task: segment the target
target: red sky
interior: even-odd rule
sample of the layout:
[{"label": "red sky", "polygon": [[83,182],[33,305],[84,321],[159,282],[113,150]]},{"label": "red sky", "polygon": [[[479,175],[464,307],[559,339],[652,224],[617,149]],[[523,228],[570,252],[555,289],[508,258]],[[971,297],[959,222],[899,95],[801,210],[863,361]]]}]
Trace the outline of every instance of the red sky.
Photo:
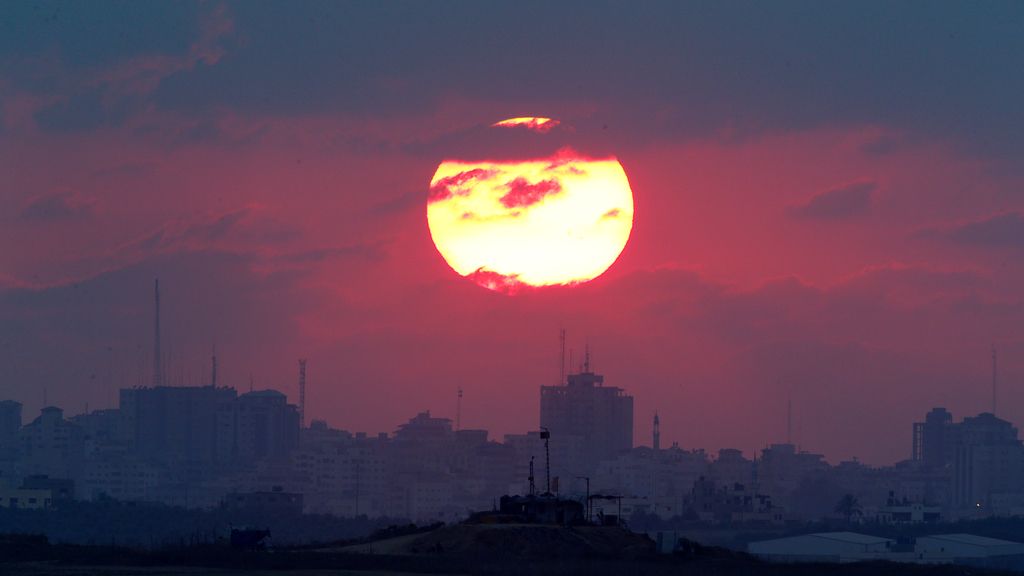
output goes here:
[{"label": "red sky", "polygon": [[[461,24],[506,9],[450,5],[448,15],[405,14],[393,8],[338,4],[254,8],[250,5],[167,6],[175,14],[95,14],[87,6],[7,7],[9,19],[32,31],[0,49],[0,227],[0,396],[24,401],[29,417],[48,399],[71,412],[112,405],[117,387],[149,382],[152,279],[162,280],[165,348],[171,382],[200,383],[208,375],[210,347],[217,343],[222,384],[280,388],[296,398],[297,358],[309,358],[311,415],[350,430],[389,431],[421,409],[453,417],[457,387],[464,388],[463,423],[498,435],[537,427],[539,385],[558,381],[558,329],[565,327],[577,356],[589,342],[597,371],[636,396],[637,443],[649,443],[649,420],[659,411],[664,439],[692,447],[756,449],[784,438],[786,400],[793,397],[795,440],[806,449],[883,465],[909,456],[911,423],[937,404],[963,416],[990,409],[991,345],[999,349],[999,416],[1024,423],[1024,198],[1020,103],[1024,82],[1008,75],[1024,53],[1020,9],[1006,14],[940,14],[924,23],[885,3],[838,15],[795,4],[787,14],[651,5],[639,13],[595,9],[576,22],[560,11],[532,27],[507,26],[504,44]],[[485,290],[453,273],[431,244],[425,214],[430,179],[440,160],[471,153],[474,139],[503,117],[558,117],[580,147],[613,152],[626,168],[635,196],[634,234],[618,262],[600,279],[581,287],[508,297]]]}]

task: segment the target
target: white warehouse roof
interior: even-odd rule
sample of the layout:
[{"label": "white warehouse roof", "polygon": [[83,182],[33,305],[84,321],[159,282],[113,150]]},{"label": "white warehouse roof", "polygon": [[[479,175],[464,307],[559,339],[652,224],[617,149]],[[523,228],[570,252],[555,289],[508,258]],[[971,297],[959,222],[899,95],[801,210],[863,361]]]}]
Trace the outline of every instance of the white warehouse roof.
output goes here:
[{"label": "white warehouse roof", "polygon": [[920,554],[935,557],[945,556],[966,558],[971,557],[985,557],[1011,555],[1024,555],[1024,544],[976,535],[959,533],[960,534],[944,534],[918,537],[914,550]]},{"label": "white warehouse roof", "polygon": [[895,541],[890,539],[851,532],[828,532],[808,534],[749,543],[748,552],[767,559],[790,561],[808,561],[845,562],[861,560],[876,559],[889,553]]},{"label": "white warehouse roof", "polygon": [[827,540],[832,540],[849,543],[866,545],[883,544],[892,540],[886,538],[851,532],[827,532],[823,533],[818,533],[810,534],[810,536]]}]

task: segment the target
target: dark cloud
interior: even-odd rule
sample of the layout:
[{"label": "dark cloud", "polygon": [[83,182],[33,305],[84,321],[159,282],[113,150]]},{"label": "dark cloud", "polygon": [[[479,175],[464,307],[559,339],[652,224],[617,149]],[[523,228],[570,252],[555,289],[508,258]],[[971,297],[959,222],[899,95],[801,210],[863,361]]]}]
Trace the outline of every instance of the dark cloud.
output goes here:
[{"label": "dark cloud", "polygon": [[521,176],[505,184],[508,191],[500,199],[501,204],[507,208],[513,208],[528,207],[541,201],[548,196],[555,195],[561,192],[561,186],[558,181],[553,179],[545,180],[535,183],[531,183]]},{"label": "dark cloud", "polygon": [[490,290],[509,295],[516,295],[525,292],[537,291],[538,289],[519,280],[517,275],[505,275],[482,268],[481,268],[465,276],[466,278]]},{"label": "dark cloud", "polygon": [[[622,139],[640,143],[654,138],[715,135],[725,128],[737,134],[820,126],[878,124],[961,140],[977,150],[994,154],[1021,151],[1023,131],[1007,128],[1024,124],[1024,77],[1009,73],[1024,56],[1024,36],[1018,33],[1024,6],[1008,2],[974,6],[871,2],[827,7],[811,2],[745,6],[652,2],[641,7],[576,1],[561,3],[503,3],[388,6],[379,3],[283,2],[238,2],[218,11],[200,3],[182,2],[145,11],[130,3],[108,4],[100,11],[63,3],[17,3],[3,7],[0,53],[12,61],[10,83],[43,93],[46,81],[35,60],[51,54],[70,72],[117,66],[140,54],[178,59],[156,75],[156,88],[144,102],[191,116],[222,110],[278,116],[319,114],[422,115],[433,113],[452,95],[484,104],[465,111],[487,125],[508,115],[539,113],[562,120],[579,112],[581,101]],[[76,111],[94,110],[98,119],[105,116],[84,93],[69,100],[63,118],[79,126],[87,125]],[[64,97],[82,91],[58,86]]]},{"label": "dark cloud", "polygon": [[37,111],[34,116],[37,126],[44,130],[56,132],[88,132],[104,126],[120,126],[137,107],[138,103],[128,99],[119,99],[115,102],[105,102],[103,94],[96,90],[75,94],[54,104]]},{"label": "dark cloud", "polygon": [[977,221],[957,226],[937,233],[951,240],[962,244],[995,247],[1024,249],[1024,215],[1018,212],[1002,213]]},{"label": "dark cloud", "polygon": [[90,198],[84,197],[76,191],[64,190],[40,195],[29,198],[22,206],[20,214],[23,219],[37,221],[62,220],[87,216],[93,213],[95,202]]},{"label": "dark cloud", "polygon": [[844,220],[863,216],[871,212],[872,196],[877,189],[877,185],[872,182],[860,182],[833,189],[810,198],[807,202],[790,208],[789,213],[794,217],[802,219],[827,220]]},{"label": "dark cloud", "polygon": [[474,180],[487,179],[494,175],[495,171],[481,168],[477,168],[439,179],[437,182],[430,187],[428,202],[436,202],[449,199],[456,195],[464,195],[470,192],[462,188]]}]

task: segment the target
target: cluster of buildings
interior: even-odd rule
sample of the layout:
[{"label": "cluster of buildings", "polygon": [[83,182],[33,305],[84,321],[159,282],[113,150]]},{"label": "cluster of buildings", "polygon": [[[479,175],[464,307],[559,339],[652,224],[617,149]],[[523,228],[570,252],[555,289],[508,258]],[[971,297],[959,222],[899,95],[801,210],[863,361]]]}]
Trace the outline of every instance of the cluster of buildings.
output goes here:
[{"label": "cluster of buildings", "polygon": [[20,403],[0,400],[0,507],[51,507],[62,499],[143,501],[202,508],[226,506],[282,513],[318,512],[346,516],[387,516],[417,521],[460,520],[474,511],[493,509],[502,495],[545,493],[581,500],[590,514],[610,513],[674,521],[783,523],[788,520],[840,517],[853,522],[914,523],[993,515],[1024,515],[1024,447],[1014,426],[988,412],[956,422],[948,411],[938,407],[913,427],[912,458],[882,469],[850,460],[832,466],[819,454],[806,452],[789,443],[772,444],[750,459],[736,449],[723,449],[714,454],[661,445],[658,415],[653,418],[650,446],[635,446],[633,398],[621,388],[607,385],[586,363],[560,385],[540,387],[540,430],[495,439],[485,430],[461,429],[450,420],[420,412],[392,432],[370,435],[332,428],[320,420],[304,426],[301,410],[277,390],[243,392],[215,385],[195,387],[150,386],[120,390],[119,407],[66,417],[62,409],[48,405],[33,420],[23,424]]},{"label": "cluster of buildings", "polygon": [[[121,389],[118,407],[66,417],[61,408],[48,405],[30,422],[23,422],[22,405],[9,399],[0,403],[0,506],[42,508],[54,506],[58,499],[38,491],[43,483],[59,484],[64,498],[150,502],[201,508],[221,506],[258,509],[279,513],[319,512],[345,516],[387,516],[424,521],[461,519],[476,510],[491,509],[503,494],[527,494],[535,482],[542,485],[538,492],[572,493],[589,478],[599,478],[598,462],[612,461],[612,468],[632,465],[628,459],[616,464],[615,460],[633,448],[633,399],[620,388],[603,386],[603,378],[585,367],[563,386],[542,387],[542,431],[506,435],[498,442],[485,430],[458,429],[450,419],[419,413],[390,433],[370,435],[331,428],[322,420],[303,426],[302,410],[276,390],[258,390],[240,394],[235,388],[215,386],[153,386]],[[680,482],[666,469],[670,482]]]}]

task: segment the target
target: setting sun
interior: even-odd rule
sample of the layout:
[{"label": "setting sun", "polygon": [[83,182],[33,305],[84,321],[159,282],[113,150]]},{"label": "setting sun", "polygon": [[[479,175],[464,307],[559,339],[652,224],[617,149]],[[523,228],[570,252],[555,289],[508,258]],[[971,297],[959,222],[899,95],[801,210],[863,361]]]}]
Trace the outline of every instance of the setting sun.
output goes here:
[{"label": "setting sun", "polygon": [[492,290],[513,293],[525,288],[580,283],[596,278],[612,265],[628,242],[633,220],[633,197],[625,172],[616,158],[594,159],[584,157],[567,148],[547,158],[500,162],[447,160],[441,163],[431,181],[427,210],[429,228],[437,249],[456,272]]}]

